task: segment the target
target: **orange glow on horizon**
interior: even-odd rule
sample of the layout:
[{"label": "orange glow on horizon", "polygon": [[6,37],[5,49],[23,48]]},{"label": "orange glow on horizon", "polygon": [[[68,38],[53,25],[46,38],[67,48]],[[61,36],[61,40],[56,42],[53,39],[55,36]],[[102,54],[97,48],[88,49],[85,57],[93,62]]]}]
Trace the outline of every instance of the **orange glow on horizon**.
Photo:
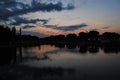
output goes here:
[{"label": "orange glow on horizon", "polygon": [[[75,30],[71,31],[70,31],[56,30],[58,29],[47,28],[43,25],[41,24],[37,24],[36,27],[30,28],[25,30],[30,31],[31,31],[39,33],[41,33],[48,36],[55,35],[66,35],[72,33],[77,35],[81,32],[88,32],[92,30],[93,29],[95,29],[101,34],[105,32],[115,32],[119,33],[120,31],[119,30],[119,26],[111,27],[110,27],[106,29],[102,29],[104,28],[100,26],[103,26],[99,24],[100,25],[92,25]],[[99,27],[94,27],[97,26]]]}]

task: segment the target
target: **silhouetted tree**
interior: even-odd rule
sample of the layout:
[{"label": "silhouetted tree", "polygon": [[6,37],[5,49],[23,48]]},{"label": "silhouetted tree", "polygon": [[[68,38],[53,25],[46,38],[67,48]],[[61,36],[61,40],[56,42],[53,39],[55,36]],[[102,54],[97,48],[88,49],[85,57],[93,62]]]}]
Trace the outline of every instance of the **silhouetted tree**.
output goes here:
[{"label": "silhouetted tree", "polygon": [[16,28],[14,27],[12,27],[12,43],[15,43],[16,39]]},{"label": "silhouetted tree", "polygon": [[89,36],[88,40],[92,41],[96,41],[99,40],[99,32],[97,31],[90,31],[88,34],[88,38]]},{"label": "silhouetted tree", "polygon": [[84,32],[80,32],[78,38],[78,40],[83,41],[87,41],[88,39],[88,34]]},{"label": "silhouetted tree", "polygon": [[12,35],[11,31],[8,27],[0,26],[0,35],[1,39],[0,37],[0,43],[3,44],[9,44],[12,40],[11,39]]},{"label": "silhouetted tree", "polygon": [[120,36],[119,38],[120,35],[118,33],[110,32],[106,32],[102,34],[102,40],[120,40]]},{"label": "silhouetted tree", "polygon": [[74,43],[77,39],[77,35],[75,34],[68,34],[66,37],[66,41],[71,41],[69,42],[74,41]]},{"label": "silhouetted tree", "polygon": [[17,36],[15,27],[12,27],[12,29],[8,28],[9,27],[0,26],[0,44],[7,45],[11,44],[15,44],[17,42],[22,42],[20,41],[24,42],[28,42],[26,43],[31,42],[38,42],[39,40],[40,39],[36,36],[26,35],[21,35],[21,28],[20,30],[20,34],[18,34]]},{"label": "silhouetted tree", "polygon": [[54,38],[55,41],[64,41],[65,39],[65,35],[56,35]]}]

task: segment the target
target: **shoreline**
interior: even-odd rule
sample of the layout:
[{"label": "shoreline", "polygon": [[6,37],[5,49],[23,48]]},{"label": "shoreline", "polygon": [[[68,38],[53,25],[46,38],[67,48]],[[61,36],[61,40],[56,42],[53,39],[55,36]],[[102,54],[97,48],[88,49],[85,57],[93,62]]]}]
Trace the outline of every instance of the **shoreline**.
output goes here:
[{"label": "shoreline", "polygon": [[68,45],[66,44],[70,45],[74,44],[72,45],[78,45],[82,46],[87,45],[102,45],[100,46],[105,45],[106,45],[110,46],[108,45],[113,46],[111,45],[116,46],[114,45],[119,46],[120,46],[120,41],[116,40],[118,41],[83,41],[75,42],[67,41],[69,42],[65,41],[47,41],[33,42],[35,41],[29,42],[18,42],[6,44],[2,43],[2,45],[0,42],[0,47],[4,48],[5,47],[20,47],[24,46],[22,47],[27,46],[36,46],[48,44],[54,45],[55,44],[61,44]]}]

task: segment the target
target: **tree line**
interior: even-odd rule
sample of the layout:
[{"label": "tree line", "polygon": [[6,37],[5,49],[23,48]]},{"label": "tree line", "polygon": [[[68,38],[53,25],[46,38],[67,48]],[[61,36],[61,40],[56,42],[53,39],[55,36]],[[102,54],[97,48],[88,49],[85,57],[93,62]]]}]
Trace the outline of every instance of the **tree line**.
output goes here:
[{"label": "tree line", "polygon": [[1,25],[0,26],[0,45],[4,44],[2,45],[14,44],[18,42],[18,43],[21,42],[34,42],[39,41],[39,37],[35,36],[27,35],[22,35],[21,32],[21,28],[17,34],[17,32],[15,27],[9,28],[10,27],[5,27]]},{"label": "tree line", "polygon": [[119,41],[120,39],[120,34],[113,32],[105,32],[102,34],[101,34],[97,31],[91,31],[87,32],[81,32],[77,35],[78,34],[73,34],[61,35],[57,35],[53,36],[53,35],[49,37],[44,38],[41,40],[48,41],[55,41],[70,42],[74,42],[78,41],[76,42],[81,41],[85,41],[83,42],[88,41]]},{"label": "tree line", "polygon": [[29,43],[27,44],[34,43],[32,44],[43,42],[72,42],[70,43],[75,42],[82,42],[82,41],[86,42],[90,42],[105,41],[119,41],[120,39],[120,34],[113,32],[105,32],[102,34],[101,34],[97,31],[81,32],[79,34],[75,34],[59,35],[54,35],[54,36],[52,35],[48,37],[42,38],[40,40],[40,38],[36,36],[27,35],[23,35],[22,36],[21,31],[22,33],[21,28],[17,34],[17,32],[15,27],[9,28],[10,27],[5,27],[1,25],[0,26],[0,44],[8,44],[21,43],[19,42],[24,43]]}]

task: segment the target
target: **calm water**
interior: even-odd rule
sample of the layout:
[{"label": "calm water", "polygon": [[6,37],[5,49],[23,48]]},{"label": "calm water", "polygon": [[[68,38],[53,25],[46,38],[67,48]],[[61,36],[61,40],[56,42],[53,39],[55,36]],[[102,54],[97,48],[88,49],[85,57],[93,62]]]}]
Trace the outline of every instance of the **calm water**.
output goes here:
[{"label": "calm water", "polygon": [[19,64],[19,65],[23,65],[37,68],[41,68],[48,67],[55,68],[59,67],[65,69],[72,69],[71,74],[65,74],[63,75],[63,79],[67,79],[84,80],[120,80],[120,48],[116,47],[107,47],[89,46],[83,46],[67,45],[39,45],[41,46],[31,47],[27,47],[17,48],[17,60]]}]

